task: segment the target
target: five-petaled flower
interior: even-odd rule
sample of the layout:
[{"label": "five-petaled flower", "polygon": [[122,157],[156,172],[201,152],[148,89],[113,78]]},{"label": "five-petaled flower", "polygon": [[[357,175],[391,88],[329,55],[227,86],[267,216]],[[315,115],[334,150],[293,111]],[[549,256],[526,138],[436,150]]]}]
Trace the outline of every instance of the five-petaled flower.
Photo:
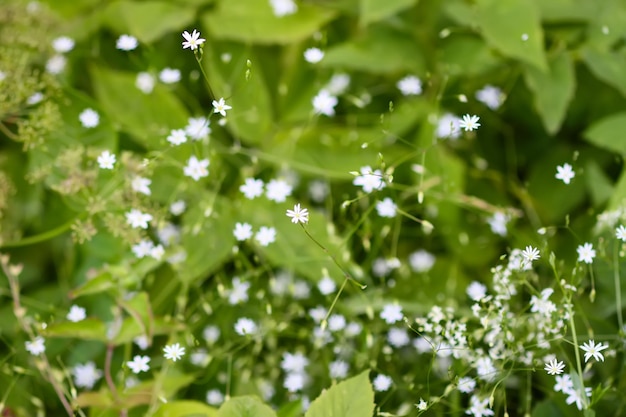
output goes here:
[{"label": "five-petaled flower", "polygon": [[185,31],[181,34],[185,40],[182,44],[184,50],[185,49],[189,48],[192,50],[198,49],[200,45],[204,43],[206,39],[200,37],[200,33],[195,28],[192,33]]},{"label": "five-petaled flower", "polygon": [[579,256],[578,259],[579,262],[584,262],[590,265],[593,261],[593,259],[596,255],[596,251],[593,249],[593,245],[590,243],[586,243],[577,247],[577,252]]},{"label": "five-petaled flower", "polygon": [[299,223],[308,223],[309,219],[309,213],[307,208],[301,208],[300,204],[295,204],[293,210],[287,210],[286,215],[291,218],[292,223],[296,224]]},{"label": "five-petaled flower", "polygon": [[579,347],[585,352],[584,358],[586,363],[592,356],[596,361],[604,361],[604,357],[601,351],[608,348],[609,346],[602,343],[596,345],[594,340],[590,340]]},{"label": "five-petaled flower", "polygon": [[477,129],[482,125],[478,122],[480,118],[478,116],[474,115],[470,116],[469,114],[465,114],[459,124],[459,126],[466,131],[472,131]]},{"label": "five-petaled flower", "polygon": [[165,346],[163,350],[164,352],[164,357],[171,360],[175,362],[176,361],[182,357],[185,353],[185,348],[181,347],[179,343],[175,343],[175,344]]},{"label": "five-petaled flower", "polygon": [[569,184],[572,178],[573,179],[575,175],[575,174],[571,165],[567,163],[565,163],[561,166],[557,166],[557,173],[555,176],[556,179],[562,180],[565,184]]},{"label": "five-petaled flower", "polygon": [[148,364],[150,361],[150,357],[146,356],[135,355],[132,361],[127,361],[126,364],[131,370],[133,373],[137,374],[141,372],[146,372],[151,368]]},{"label": "five-petaled flower", "polygon": [[545,364],[545,369],[549,375],[559,375],[562,373],[565,366],[563,362],[559,360],[558,362],[556,358]]},{"label": "five-petaled flower", "polygon": [[214,113],[218,113],[222,115],[224,118],[226,115],[226,111],[232,109],[232,107],[226,104],[224,98],[220,98],[219,101],[213,100],[212,104],[214,109]]}]

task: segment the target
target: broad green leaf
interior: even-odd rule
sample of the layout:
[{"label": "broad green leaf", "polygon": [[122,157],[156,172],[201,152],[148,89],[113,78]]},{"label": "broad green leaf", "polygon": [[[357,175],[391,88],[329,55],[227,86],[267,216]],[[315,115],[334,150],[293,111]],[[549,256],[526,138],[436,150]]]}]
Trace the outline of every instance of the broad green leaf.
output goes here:
[{"label": "broad green leaf", "polygon": [[311,404],[304,417],[352,416],[368,417],[373,415],[375,407],[374,400],[374,393],[369,378],[369,371],[366,371],[356,376],[332,386],[326,390],[316,399]]},{"label": "broad green leaf", "polygon": [[626,201],[626,170],[622,170],[622,172],[615,186],[609,202],[608,206],[605,210],[612,210],[621,209],[624,205]]},{"label": "broad green leaf", "polygon": [[384,1],[376,0],[360,0],[361,23],[368,24],[385,18],[393,15],[404,9],[412,6],[417,3],[417,0],[388,0]]},{"label": "broad green leaf", "polygon": [[604,118],[590,126],[583,134],[587,140],[595,145],[626,156],[626,135],[623,134],[626,132],[626,112],[622,112]]},{"label": "broad green leaf", "polygon": [[[484,38],[504,55],[509,56],[530,64],[543,71],[547,70],[547,65],[543,47],[544,39],[539,13],[532,3],[525,0],[477,0],[476,4],[477,12],[477,23]],[[522,39],[527,36],[526,40]]]},{"label": "broad green leaf", "polygon": [[78,338],[78,339],[95,340],[104,342],[107,340],[106,335],[106,327],[104,322],[94,318],[88,318],[78,322],[69,322],[55,323],[48,326],[45,331],[45,335],[49,337]]},{"label": "broad green leaf", "polygon": [[105,408],[112,407],[114,403],[111,392],[82,392],[76,397],[75,402],[78,407],[98,407]]},{"label": "broad green leaf", "polygon": [[268,406],[255,397],[249,396],[243,396],[239,397],[235,397],[230,399],[223,404],[218,411],[217,416],[220,417],[276,417],[276,413]]},{"label": "broad green leaf", "polygon": [[300,417],[302,414],[302,405],[301,400],[295,400],[297,401],[292,401],[285,404],[280,407],[277,412],[277,417]]},{"label": "broad green leaf", "polygon": [[139,143],[150,149],[160,149],[164,139],[171,129],[184,127],[188,120],[188,113],[180,101],[172,93],[162,86],[156,85],[151,94],[145,94],[135,87],[136,74],[116,71],[93,65],[91,69],[95,94],[106,113],[113,123],[134,136]]},{"label": "broad green leaf", "polygon": [[298,4],[298,10],[295,14],[279,17],[275,16],[268,1],[250,0],[220,0],[215,7],[203,16],[203,24],[215,38],[265,44],[284,44],[301,41],[309,37],[329,21],[334,18],[336,13],[332,10],[319,7],[310,4],[302,3]]},{"label": "broad green leaf", "polygon": [[620,44],[626,36],[626,3],[622,0],[605,0],[600,8],[594,3],[587,2],[587,6],[588,10],[582,10],[588,12],[587,19],[591,20],[586,29],[586,42],[595,49],[608,52],[615,50],[615,45]]},{"label": "broad green leaf", "polygon": [[129,300],[122,300],[120,304],[123,309],[132,317],[139,326],[143,334],[150,339],[151,339],[154,333],[154,318],[148,294],[144,292],[138,292],[134,297]]},{"label": "broad green leaf", "polygon": [[161,405],[154,415],[154,417],[216,417],[218,412],[216,409],[198,401],[174,401]]},{"label": "broad green leaf", "polygon": [[471,36],[461,34],[459,35],[455,34],[444,40],[441,50],[441,56],[438,62],[444,71],[451,75],[463,76],[478,75],[492,70],[502,63],[501,61],[487,45],[484,40]]},{"label": "broad green leaf", "polygon": [[594,75],[601,80],[618,90],[622,95],[626,97],[626,71],[623,70],[626,68],[626,54],[618,52],[601,51],[590,47],[584,47],[581,52],[584,61]]},{"label": "broad green leaf", "polygon": [[[272,126],[273,118],[273,105],[266,79],[258,61],[260,54],[258,55],[249,48],[237,43],[227,43],[217,46],[212,50],[206,52],[204,64],[209,80],[211,89],[216,98],[225,97],[227,103],[234,108],[229,112],[227,126],[235,136],[246,143],[255,144],[264,141]],[[229,53],[235,58],[231,61],[225,62],[221,58],[222,53]],[[249,59],[251,66],[246,65]],[[249,77],[245,76],[249,69]]]},{"label": "broad green leaf", "polygon": [[[112,341],[116,345],[120,345],[131,342],[135,338],[139,336],[145,336],[146,334],[142,326],[134,318],[128,317],[122,321],[121,328]],[[162,318],[155,318],[153,321],[153,331],[152,335],[161,335],[170,334],[184,329],[184,325],[171,321],[166,320]]]},{"label": "broad green leaf", "polygon": [[587,20],[594,15],[599,8],[591,2],[584,0],[552,0],[548,1],[540,0],[532,0],[535,6],[539,12],[543,20],[551,21],[578,20]]},{"label": "broad green leaf", "polygon": [[192,7],[182,7],[169,1],[143,1],[139,2],[123,0],[110,3],[105,12],[106,16],[106,22],[115,32],[133,34],[141,43],[149,43],[153,42],[169,32],[176,31],[176,35],[183,43],[179,32],[181,27],[185,27],[195,20],[196,10]]},{"label": "broad green leaf", "polygon": [[551,400],[545,400],[536,404],[532,411],[532,417],[559,417],[564,416],[559,407]]},{"label": "broad green leaf", "polygon": [[574,67],[568,52],[563,52],[549,59],[549,68],[547,72],[543,72],[532,66],[525,67],[525,79],[528,86],[533,92],[535,105],[539,114],[548,133],[554,135],[559,129],[565,117],[570,102],[574,96],[575,88],[575,80]]},{"label": "broad green leaf", "polygon": [[323,59],[318,65],[345,70],[354,70],[375,73],[407,72],[422,75],[425,71],[425,65],[417,43],[407,34],[382,25],[374,25],[367,28],[365,34],[355,40],[351,40],[332,47],[327,50]]},{"label": "broad green leaf", "polygon": [[585,166],[584,177],[587,185],[587,189],[593,202],[593,207],[599,207],[607,201],[614,193],[614,187],[612,181],[604,172],[599,164],[595,160],[590,160]]}]

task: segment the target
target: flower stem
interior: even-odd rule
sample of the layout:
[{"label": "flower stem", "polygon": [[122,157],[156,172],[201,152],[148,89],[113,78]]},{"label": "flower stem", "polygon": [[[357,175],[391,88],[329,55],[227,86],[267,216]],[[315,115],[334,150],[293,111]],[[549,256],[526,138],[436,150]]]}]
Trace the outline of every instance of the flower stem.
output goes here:
[{"label": "flower stem", "polygon": [[622,313],[621,288],[619,268],[619,244],[617,240],[615,240],[614,248],[614,269],[613,267],[615,291],[616,304],[618,323],[619,328],[618,331],[620,334],[624,332],[623,318]]}]

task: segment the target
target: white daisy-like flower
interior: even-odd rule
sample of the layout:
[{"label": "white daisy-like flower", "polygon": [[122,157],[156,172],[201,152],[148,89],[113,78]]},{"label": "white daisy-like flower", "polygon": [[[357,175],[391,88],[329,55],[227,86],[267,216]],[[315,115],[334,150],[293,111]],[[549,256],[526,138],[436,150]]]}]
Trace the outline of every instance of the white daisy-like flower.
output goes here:
[{"label": "white daisy-like flower", "polygon": [[181,74],[180,70],[171,68],[165,68],[159,73],[159,77],[160,81],[166,84],[171,84],[179,82],[181,78]]},{"label": "white daisy-like flower", "polygon": [[244,241],[252,237],[253,234],[251,225],[247,223],[239,223],[239,222],[235,224],[235,228],[233,231],[234,237],[235,235],[236,240],[240,241]]},{"label": "white daisy-like flower", "polygon": [[127,51],[131,51],[137,48],[138,44],[138,40],[133,36],[125,34],[123,34],[117,39],[116,43],[116,47],[118,50]]},{"label": "white daisy-like flower", "polygon": [[528,264],[530,264],[535,260],[539,259],[540,255],[539,250],[531,246],[528,246],[522,251],[521,256],[522,256],[524,261]]},{"label": "white daisy-like flower", "polygon": [[224,118],[226,115],[226,111],[232,109],[232,107],[226,104],[224,98],[220,98],[218,101],[214,100],[213,99],[212,105],[214,110],[213,111],[214,113],[218,113],[222,115]]},{"label": "white daisy-like flower", "polygon": [[604,361],[604,357],[601,351],[607,349],[609,346],[602,343],[596,344],[594,340],[590,340],[579,347],[585,352],[584,358],[586,363],[592,356],[596,361]]},{"label": "white daisy-like flower", "polygon": [[53,75],[57,75],[63,72],[67,64],[67,60],[64,56],[60,54],[56,54],[49,59],[46,63],[46,71]]},{"label": "white daisy-like flower", "polygon": [[191,156],[183,170],[184,171],[184,175],[190,177],[196,181],[200,179],[209,175],[208,167],[210,163],[208,159],[198,160],[195,156]]},{"label": "white daisy-like flower", "polygon": [[575,176],[575,172],[573,170],[571,165],[567,163],[565,163],[561,166],[557,166],[557,173],[554,178],[561,180],[566,184],[570,184],[571,178],[572,180]]},{"label": "white daisy-like flower", "polygon": [[257,331],[257,326],[255,322],[251,319],[243,317],[243,318],[238,319],[234,326],[236,333],[242,336],[247,335],[254,335]]},{"label": "white daisy-like flower", "polygon": [[422,82],[418,77],[410,75],[405,77],[397,82],[396,86],[404,96],[416,95],[420,95],[422,92]]},{"label": "white daisy-like flower", "polygon": [[379,216],[383,217],[392,218],[396,216],[397,206],[391,198],[387,197],[385,199],[376,203],[376,209]]},{"label": "white daisy-like flower", "polygon": [[135,228],[148,229],[148,223],[153,219],[152,215],[147,213],[143,213],[139,210],[135,209],[131,209],[126,215],[127,222],[131,227]]},{"label": "white daisy-like flower", "polygon": [[116,161],[116,155],[111,153],[107,150],[101,153],[97,158],[97,162],[100,168],[102,169],[106,169],[110,170],[114,168],[114,165]]},{"label": "white daisy-like flower", "polygon": [[304,208],[301,209],[300,203],[294,205],[294,210],[286,210],[286,215],[291,218],[292,223],[296,224],[301,223],[307,224],[309,220],[309,216],[308,209]]},{"label": "white daisy-like flower", "polygon": [[404,316],[403,315],[402,307],[397,304],[386,304],[380,314],[380,317],[388,324],[393,324],[402,320]]},{"label": "white daisy-like flower", "polygon": [[459,127],[465,130],[466,131],[471,131],[476,130],[482,125],[478,122],[480,118],[478,116],[474,115],[470,116],[469,114],[465,114],[459,123]]},{"label": "white daisy-like flower", "polygon": [[148,72],[138,72],[135,82],[135,86],[141,91],[145,94],[149,94],[153,91],[155,84],[155,77]]},{"label": "white daisy-like flower", "polygon": [[376,377],[372,382],[375,391],[382,392],[386,391],[390,388],[393,381],[392,380],[389,376],[382,374],[380,374],[376,376]]},{"label": "white daisy-like flower", "polygon": [[147,178],[137,176],[135,177],[134,177],[131,183],[131,187],[133,191],[147,195],[151,195],[150,184],[151,186],[151,180]]},{"label": "white daisy-like flower", "polygon": [[97,368],[94,362],[90,361],[84,364],[78,364],[72,368],[71,372],[74,377],[74,382],[77,387],[82,388],[92,389],[96,382],[103,376],[103,372]]},{"label": "white daisy-like flower", "polygon": [[87,108],[79,114],[79,119],[83,127],[88,128],[93,128],[99,125],[99,114],[94,110],[90,108]]},{"label": "white daisy-like flower", "polygon": [[314,48],[309,48],[305,50],[304,55],[305,60],[310,63],[314,64],[319,62],[323,59],[324,55],[324,53],[321,49],[313,47]]},{"label": "white daisy-like flower", "polygon": [[492,110],[497,110],[501,106],[504,99],[504,95],[501,89],[497,87],[491,85],[487,85],[476,92],[475,95],[476,99],[484,104]]},{"label": "white daisy-like flower", "polygon": [[338,103],[337,97],[333,95],[326,89],[322,89],[313,99],[312,103],[314,110],[316,114],[322,114],[328,116],[335,116],[335,107]]},{"label": "white daisy-like flower", "polygon": [[266,197],[271,200],[280,203],[285,202],[287,197],[291,195],[293,188],[289,183],[282,179],[272,179],[266,186]]},{"label": "white daisy-like flower", "polygon": [[206,138],[211,133],[210,122],[207,118],[203,117],[198,117],[196,118],[189,118],[187,126],[185,128],[185,134],[193,140],[201,140]]},{"label": "white daisy-like flower", "polygon": [[274,227],[270,227],[262,226],[255,236],[256,241],[262,246],[267,246],[275,241],[276,235],[276,230]]},{"label": "white daisy-like flower", "polygon": [[165,358],[171,360],[175,362],[180,359],[181,359],[184,354],[185,354],[185,348],[179,345],[181,344],[178,343],[174,343],[176,344],[166,345],[163,350]]},{"label": "white daisy-like flower", "polygon": [[79,322],[85,319],[86,317],[86,309],[76,305],[72,305],[66,317],[69,321],[74,322]]},{"label": "white daisy-like flower", "polygon": [[75,43],[73,39],[66,36],[63,36],[56,38],[52,41],[52,45],[54,50],[59,53],[66,53],[70,51],[74,48]]},{"label": "white daisy-like flower", "polygon": [[621,240],[625,242],[626,242],[626,227],[622,225],[621,225],[617,228],[616,229],[616,237]]},{"label": "white daisy-like flower", "polygon": [[149,364],[150,360],[149,356],[135,355],[133,360],[125,362],[129,369],[130,368],[133,373],[138,374],[141,372],[147,372],[150,368]]},{"label": "white daisy-like flower", "polygon": [[282,17],[296,13],[298,9],[296,3],[292,0],[269,0],[270,5],[272,8],[273,12],[276,17]]},{"label": "white daisy-like flower", "polygon": [[556,358],[545,364],[545,368],[544,368],[549,375],[560,375],[563,371],[565,366],[563,362],[559,360],[558,362]]},{"label": "white daisy-like flower", "polygon": [[45,352],[45,341],[43,337],[39,336],[32,341],[29,341],[25,342],[25,347],[28,352],[36,356],[41,354]]},{"label": "white daisy-like flower", "polygon": [[184,50],[188,48],[192,50],[192,51],[197,49],[207,40],[200,37],[200,33],[195,28],[192,33],[185,31],[181,34],[185,40],[182,44]]},{"label": "white daisy-like flower", "polygon": [[593,259],[594,259],[596,255],[596,251],[593,249],[593,245],[588,242],[584,244],[577,247],[577,251],[578,255],[578,262],[583,262],[589,264],[593,263]]},{"label": "white daisy-like flower", "polygon": [[246,178],[245,183],[240,186],[239,189],[244,195],[247,198],[251,200],[262,195],[263,193],[264,182],[260,179],[250,178]]},{"label": "white daisy-like flower", "polygon": [[362,187],[363,191],[367,193],[370,193],[375,190],[381,190],[386,187],[386,184],[383,177],[381,170],[373,170],[370,166],[360,167],[360,175],[356,176],[353,181],[353,185]]}]

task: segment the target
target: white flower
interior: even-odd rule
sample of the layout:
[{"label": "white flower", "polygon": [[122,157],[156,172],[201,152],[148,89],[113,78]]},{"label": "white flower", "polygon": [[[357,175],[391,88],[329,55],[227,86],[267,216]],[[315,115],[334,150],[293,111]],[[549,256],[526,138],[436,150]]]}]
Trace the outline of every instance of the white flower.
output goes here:
[{"label": "white flower", "polygon": [[497,370],[495,367],[491,358],[486,356],[485,357],[481,357],[476,360],[475,366],[476,372],[479,378],[485,381],[492,381],[496,378]]},{"label": "white flower", "polygon": [[46,71],[53,75],[57,75],[64,71],[67,61],[64,55],[56,54],[49,59],[46,63]]},{"label": "white flower", "polygon": [[565,394],[567,394],[573,390],[574,388],[573,382],[569,374],[562,375],[556,375],[556,383],[553,389],[557,392],[562,392]]},{"label": "white flower", "polygon": [[373,386],[376,391],[381,392],[386,391],[390,388],[393,381],[392,380],[389,376],[382,374],[380,374],[376,376],[376,377],[373,381]]},{"label": "white flower", "polygon": [[196,140],[200,140],[206,138],[211,132],[210,121],[204,117],[200,117],[196,118],[189,118],[188,124],[185,128],[185,132],[191,139]]},{"label": "white flower", "polygon": [[493,410],[489,409],[489,398],[481,399],[474,395],[470,398],[470,406],[466,413],[475,417],[483,417],[495,415],[494,414]]},{"label": "white flower", "polygon": [[239,277],[235,277],[232,282],[233,286],[231,290],[228,293],[228,300],[230,305],[236,305],[249,300],[248,292],[250,286],[250,282],[241,281]]},{"label": "white flower", "polygon": [[27,98],[26,103],[29,105],[34,105],[40,102],[44,99],[44,97],[43,93],[39,92],[37,92]]},{"label": "white flower", "polygon": [[310,63],[314,64],[319,62],[323,59],[324,55],[324,53],[321,49],[317,48],[313,47],[315,48],[309,48],[305,50],[304,55],[305,60]]},{"label": "white flower", "polygon": [[472,392],[475,388],[476,384],[475,380],[469,377],[463,377],[459,379],[457,386],[458,390],[463,393],[468,393]]},{"label": "white flower", "polygon": [[153,219],[152,215],[145,213],[140,212],[142,211],[135,209],[131,209],[126,215],[127,222],[132,228],[136,228],[147,229],[148,227],[148,223]]},{"label": "white flower", "polygon": [[223,403],[225,398],[221,391],[220,391],[216,389],[212,389],[207,392],[206,397],[206,402],[211,405],[217,406]]},{"label": "white flower", "polygon": [[443,139],[449,138],[450,139],[455,139],[459,138],[461,133],[460,129],[460,125],[461,119],[454,115],[450,113],[445,113],[438,119],[437,124],[436,134],[438,138]]},{"label": "white flower", "polygon": [[253,233],[252,232],[252,227],[250,224],[246,223],[239,223],[239,222],[235,224],[235,228],[233,232],[234,235],[237,241],[244,241],[252,237]]},{"label": "white flower", "polygon": [[497,87],[490,85],[486,85],[483,89],[479,90],[474,94],[477,100],[483,103],[488,107],[493,110],[497,110],[501,105],[503,101],[504,97],[501,89]]},{"label": "white flower", "polygon": [[239,189],[244,195],[247,198],[251,200],[263,194],[264,182],[260,179],[246,178],[245,183],[240,186]]},{"label": "white flower", "polygon": [[166,140],[171,144],[175,146],[177,146],[187,141],[187,138],[185,130],[181,129],[173,129],[175,130],[171,130]]},{"label": "white flower", "polygon": [[298,353],[292,354],[286,351],[283,355],[283,359],[281,363],[281,367],[285,372],[292,373],[302,373],[309,364],[309,359],[305,357],[302,353]]},{"label": "white flower", "polygon": [[184,175],[190,177],[196,181],[200,179],[209,175],[208,169],[207,169],[210,163],[208,159],[198,160],[195,156],[191,156],[188,161],[186,166],[184,168]]},{"label": "white flower", "polygon": [[391,198],[387,197],[382,201],[378,201],[376,204],[376,209],[379,216],[384,217],[392,218],[396,216],[397,206]]},{"label": "white flower", "polygon": [[168,68],[164,68],[159,74],[159,78],[163,83],[168,84],[179,82],[181,78],[181,74],[180,70],[176,69]]},{"label": "white flower", "polygon": [[596,255],[596,251],[593,249],[593,245],[590,243],[586,243],[577,247],[577,251],[578,255],[578,262],[584,262],[590,265],[593,261],[593,259]]},{"label": "white flower", "polygon": [[571,180],[575,177],[575,174],[573,170],[571,165],[567,163],[565,163],[561,166],[557,166],[557,173],[555,176],[556,179],[562,180],[565,184],[569,184]]},{"label": "white flower", "polygon": [[179,343],[177,343],[170,345],[166,345],[163,350],[164,352],[164,357],[171,360],[175,362],[179,359],[185,354],[185,348],[181,347]]},{"label": "white flower", "polygon": [[200,32],[194,29],[191,35],[186,31],[183,32],[182,35],[185,40],[182,44],[184,50],[185,49],[190,48],[192,51],[197,49],[201,45],[205,42],[206,39],[200,38]]},{"label": "white flower", "polygon": [[101,370],[97,369],[94,362],[90,361],[84,364],[79,364],[73,367],[71,371],[74,377],[74,382],[77,387],[82,388],[92,389],[96,382],[102,377],[103,373]]},{"label": "white flower", "polygon": [[308,209],[304,208],[301,208],[299,203],[294,205],[294,210],[286,210],[286,215],[291,218],[291,222],[295,224],[300,223],[308,223],[309,217]]},{"label": "white flower", "polygon": [[138,243],[132,246],[132,251],[136,257],[140,259],[150,255],[154,247],[154,245],[152,241],[148,239],[143,239]]},{"label": "white flower", "polygon": [[420,273],[429,271],[434,265],[436,260],[435,256],[427,251],[423,250],[419,250],[412,253],[409,257],[409,263],[414,272]]},{"label": "white flower", "polygon": [[340,73],[338,74],[334,74],[326,86],[326,90],[331,94],[336,96],[341,94],[345,92],[349,85],[351,80],[349,75],[344,73]]},{"label": "white flower", "polygon": [[343,330],[346,326],[346,320],[344,316],[339,314],[332,314],[328,319],[328,329],[333,332],[335,332]]},{"label": "white flower", "polygon": [[535,260],[539,259],[540,255],[538,249],[535,248],[531,246],[527,246],[521,254],[525,263],[529,265]]},{"label": "white flower", "polygon": [[72,305],[66,317],[69,321],[74,322],[79,322],[85,319],[86,317],[86,311],[85,309],[81,307],[76,305]]},{"label": "white flower", "polygon": [[329,373],[331,378],[336,379],[342,379],[346,377],[348,373],[349,369],[349,364],[342,360],[337,360],[329,363]]},{"label": "white flower", "polygon": [[151,195],[150,184],[151,186],[151,180],[143,177],[135,176],[137,177],[134,177],[131,183],[131,187],[133,191],[147,195]]},{"label": "white flower", "polygon": [[392,324],[402,320],[403,316],[402,307],[397,304],[386,304],[380,314],[380,317],[388,324]]},{"label": "white flower", "polygon": [[285,201],[287,197],[291,195],[293,187],[285,181],[281,179],[276,180],[272,179],[266,186],[266,197],[271,200],[280,203]]},{"label": "white flower", "polygon": [[134,37],[130,35],[124,34],[119,37],[116,42],[116,48],[119,50],[127,51],[131,51],[137,48],[138,44],[138,40]]},{"label": "white flower", "polygon": [[323,88],[313,99],[312,104],[314,108],[315,114],[323,114],[329,116],[334,116],[335,112],[334,107],[338,104],[338,100],[336,96],[331,95],[329,91]]},{"label": "white flower", "polygon": [[[571,404],[575,403],[579,410],[583,410],[585,403],[584,398],[580,395],[580,391],[577,389],[573,389],[565,394],[569,396],[566,399],[566,404]],[[592,387],[585,387],[584,389],[586,397],[590,397],[592,393]]]},{"label": "white flower", "polygon": [[141,91],[145,94],[149,94],[153,91],[155,84],[155,79],[153,75],[147,72],[141,72],[137,74],[135,82],[135,86]]},{"label": "white flower", "polygon": [[150,361],[150,357],[146,356],[135,355],[132,361],[127,361],[126,364],[131,370],[133,373],[137,374],[141,372],[146,372],[151,368],[148,364]]},{"label": "white flower", "polygon": [[498,211],[494,213],[491,217],[487,219],[487,223],[488,223],[493,233],[497,234],[501,236],[507,236],[507,224],[511,217],[503,212]]},{"label": "white flower", "polygon": [[477,129],[482,125],[478,122],[480,118],[478,116],[474,115],[470,116],[469,114],[465,114],[459,124],[460,128],[464,129],[466,131],[472,131]]},{"label": "white flower", "polygon": [[164,247],[160,244],[152,248],[149,255],[153,258],[157,260],[160,260],[163,256],[165,252]]},{"label": "white flower", "polygon": [[179,200],[174,202],[170,205],[170,212],[172,215],[177,216],[181,215],[186,209],[186,204],[183,200]]},{"label": "white flower", "polygon": [[596,361],[604,361],[604,357],[601,351],[608,348],[609,346],[602,343],[596,345],[594,340],[590,340],[587,342],[579,347],[585,352],[584,358],[586,363],[592,356]]},{"label": "white flower", "polygon": [[293,393],[299,391],[303,389],[307,379],[306,375],[302,373],[288,373],[283,384],[283,385],[289,392]]},{"label": "white flower", "polygon": [[407,76],[397,82],[396,86],[404,96],[415,95],[420,95],[422,92],[422,85],[421,81],[418,77],[410,75],[412,76]]},{"label": "white flower", "polygon": [[1,82],[6,79],[6,73],[2,71],[0,71],[0,82]]},{"label": "white flower", "polygon": [[292,0],[269,0],[270,6],[272,7],[274,15],[277,17],[281,17],[297,13],[297,7],[296,3]]},{"label": "white flower", "polygon": [[29,341],[25,342],[25,347],[27,351],[33,355],[37,356],[46,351],[45,350],[44,338],[40,336],[37,336],[34,341]]},{"label": "white flower", "polygon": [[472,281],[466,290],[467,295],[474,301],[479,301],[483,299],[486,295],[487,287],[483,284],[476,281]]},{"label": "white flower", "polygon": [[142,350],[146,350],[150,345],[150,339],[145,335],[141,335],[134,338],[133,339],[133,343],[134,343]]},{"label": "white flower", "polygon": [[83,111],[79,114],[79,119],[83,127],[88,128],[93,128],[99,125],[99,115],[94,109],[88,108]]},{"label": "white flower", "polygon": [[104,151],[98,156],[97,161],[98,164],[101,169],[113,169],[116,161],[116,157],[115,154],[111,154],[108,150]]},{"label": "white flower", "polygon": [[270,227],[262,226],[258,232],[256,233],[255,238],[261,246],[267,246],[275,241],[276,235],[276,230],[274,227]]},{"label": "white flower", "polygon": [[562,373],[565,366],[563,362],[559,360],[558,362],[556,358],[552,360],[545,364],[545,369],[549,375],[559,375]]},{"label": "white flower", "polygon": [[214,100],[212,101],[212,105],[214,109],[213,113],[218,113],[222,115],[224,118],[226,115],[226,111],[232,109],[232,107],[226,104],[224,98],[220,98],[219,101]]},{"label": "white flower", "polygon": [[234,326],[236,333],[242,336],[247,335],[252,335],[257,332],[257,327],[256,323],[252,320],[244,317],[237,320]]},{"label": "white flower", "polygon": [[380,190],[385,188],[386,184],[383,178],[382,172],[378,170],[373,171],[370,166],[360,167],[360,175],[356,176],[353,181],[353,185],[357,186],[361,186],[364,192],[370,193],[374,190]]},{"label": "white flower", "polygon": [[409,345],[410,339],[405,328],[397,328],[395,327],[390,329],[387,336],[387,340],[390,345],[396,348],[400,348]]},{"label": "white flower", "polygon": [[326,275],[318,282],[317,287],[321,294],[326,295],[333,293],[336,289],[336,285],[333,279],[330,277]]},{"label": "white flower", "polygon": [[53,40],[52,45],[54,50],[59,53],[66,53],[70,51],[74,48],[75,43],[73,39],[66,36],[62,36]]},{"label": "white flower", "polygon": [[622,225],[620,225],[616,230],[616,237],[621,240],[625,242],[626,242],[626,227],[625,227]]},{"label": "white flower", "polygon": [[219,338],[221,333],[219,328],[218,327],[213,325],[208,325],[210,326],[206,326],[203,330],[203,337],[208,344],[210,345],[216,342]]}]

